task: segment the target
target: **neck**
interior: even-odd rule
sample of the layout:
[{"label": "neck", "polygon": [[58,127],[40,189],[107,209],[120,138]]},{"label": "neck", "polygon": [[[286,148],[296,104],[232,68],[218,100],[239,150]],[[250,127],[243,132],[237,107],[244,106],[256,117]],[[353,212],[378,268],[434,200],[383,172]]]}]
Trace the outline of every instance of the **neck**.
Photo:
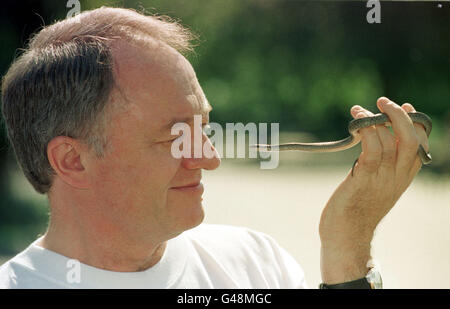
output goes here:
[{"label": "neck", "polygon": [[[166,240],[156,237],[149,237],[147,233],[142,233],[124,224],[118,224],[118,221],[105,214],[105,209],[99,208],[98,201],[85,201],[75,198],[69,198],[62,193],[59,197],[54,195],[49,197],[50,202],[51,216],[47,232],[38,244],[40,246],[70,258],[76,259],[82,263],[94,267],[111,271],[126,272],[142,271],[155,265],[162,258],[166,245]],[[70,203],[66,201],[79,201]],[[58,198],[62,196],[66,198]]]}]

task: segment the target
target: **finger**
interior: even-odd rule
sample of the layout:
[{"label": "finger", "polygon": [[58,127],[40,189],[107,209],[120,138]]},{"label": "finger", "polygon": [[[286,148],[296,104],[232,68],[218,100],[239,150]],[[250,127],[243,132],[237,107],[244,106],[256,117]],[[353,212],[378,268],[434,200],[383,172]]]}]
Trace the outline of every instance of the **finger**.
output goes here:
[{"label": "finger", "polygon": [[379,169],[379,173],[383,175],[390,175],[395,172],[395,166],[397,159],[397,143],[395,138],[393,135],[385,125],[377,125],[376,127],[380,142],[382,146],[382,155]]},{"label": "finger", "polygon": [[[418,123],[414,123],[414,128],[415,126],[416,133],[419,139],[420,144],[423,146],[427,152],[429,148],[428,143],[428,137],[426,133],[425,129],[423,125]],[[411,180],[415,176],[420,169],[422,165],[422,164],[421,160],[418,155],[412,169],[411,170],[410,174]],[[402,108],[408,113],[416,112],[415,108],[409,103],[402,104]]]},{"label": "finger", "polygon": [[[425,128],[422,124],[418,123],[413,123],[416,130],[416,132],[419,138],[420,143],[424,146],[425,150],[427,150],[427,152],[429,148],[428,143],[428,137]],[[409,103],[404,103],[402,106],[403,109],[408,113],[416,112],[415,108]]]},{"label": "finger", "polygon": [[[382,155],[382,146],[379,139],[375,126],[370,126],[359,130],[359,134],[361,135],[361,140],[362,152],[355,167],[355,173],[360,172],[366,174],[370,174],[376,172],[380,163]],[[360,118],[373,116],[373,113],[359,106],[354,106],[351,110],[352,116],[356,119]]]},{"label": "finger", "polygon": [[414,126],[410,118],[405,111],[398,105],[386,98],[383,97],[378,99],[377,104],[380,111],[386,113],[390,119],[394,133],[398,140],[397,149],[397,165],[396,172],[401,174],[408,175],[416,160],[419,143]]},{"label": "finger", "polygon": [[[396,161],[397,153],[397,147],[395,138],[389,130],[384,124],[380,124],[375,127],[379,140],[381,144],[382,151],[381,160],[379,166],[379,173],[382,173],[382,175],[388,175],[393,174]],[[374,114],[368,112],[372,115]]]}]

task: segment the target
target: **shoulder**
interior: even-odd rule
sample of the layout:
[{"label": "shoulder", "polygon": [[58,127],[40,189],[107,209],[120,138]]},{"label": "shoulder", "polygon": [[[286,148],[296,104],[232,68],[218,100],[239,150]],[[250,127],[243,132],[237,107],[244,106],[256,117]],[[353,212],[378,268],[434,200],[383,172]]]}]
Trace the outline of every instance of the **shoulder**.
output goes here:
[{"label": "shoulder", "polygon": [[185,232],[188,237],[198,237],[208,239],[212,237],[216,237],[220,239],[229,239],[229,240],[242,237],[243,235],[248,236],[251,234],[258,234],[263,235],[263,233],[258,232],[245,227],[227,225],[211,224],[206,224],[204,223],[192,229]]},{"label": "shoulder", "polygon": [[33,242],[30,246],[0,266],[0,288],[5,289],[22,289],[45,288],[59,288],[63,287],[56,281],[48,277],[47,274],[46,269],[43,269],[43,265],[49,269],[55,266],[54,260],[50,259],[44,254],[38,251],[44,252],[44,249],[36,249]]},{"label": "shoulder", "polygon": [[256,285],[272,288],[279,288],[306,287],[303,270],[296,260],[269,235],[249,228],[223,225],[206,224],[203,224],[191,230],[185,232],[186,237],[198,253],[203,257],[207,256],[210,264],[213,261],[224,268],[231,273],[235,272],[241,274],[244,268],[249,277],[249,282],[256,280],[265,284]]},{"label": "shoulder", "polygon": [[13,286],[13,282],[14,274],[10,266],[10,261],[8,261],[6,262],[0,266],[0,289],[5,289],[12,288]]},{"label": "shoulder", "polygon": [[9,260],[0,266],[0,289],[4,289],[21,288],[19,281],[20,273],[24,271],[24,267],[19,263],[21,256],[24,253],[22,252]]},{"label": "shoulder", "polygon": [[190,240],[204,244],[214,248],[220,248],[222,252],[225,249],[231,249],[234,251],[238,249],[249,251],[250,250],[257,252],[269,251],[273,250],[273,246],[278,246],[275,240],[270,235],[244,227],[210,224],[202,224],[197,227],[186,232],[186,235]]}]

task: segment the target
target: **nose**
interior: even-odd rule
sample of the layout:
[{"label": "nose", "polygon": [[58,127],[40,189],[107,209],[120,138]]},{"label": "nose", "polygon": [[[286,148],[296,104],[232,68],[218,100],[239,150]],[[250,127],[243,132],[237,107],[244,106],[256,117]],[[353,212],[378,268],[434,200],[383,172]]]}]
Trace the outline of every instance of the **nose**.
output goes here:
[{"label": "nose", "polygon": [[208,136],[202,131],[202,139],[201,143],[202,147],[202,153],[201,157],[195,157],[193,150],[190,158],[183,158],[182,165],[187,169],[198,169],[213,170],[219,167],[221,160],[219,155]]}]

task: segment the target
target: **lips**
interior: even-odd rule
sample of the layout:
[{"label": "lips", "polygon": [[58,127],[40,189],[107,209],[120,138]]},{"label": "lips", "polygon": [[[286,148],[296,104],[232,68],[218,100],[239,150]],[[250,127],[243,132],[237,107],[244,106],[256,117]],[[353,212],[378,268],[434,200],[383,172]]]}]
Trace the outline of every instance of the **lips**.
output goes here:
[{"label": "lips", "polygon": [[198,182],[194,182],[181,186],[172,187],[171,189],[175,191],[180,192],[189,193],[202,194],[204,190],[203,184],[201,182],[197,181]]},{"label": "lips", "polygon": [[195,181],[197,182],[193,182],[185,185],[173,187],[171,188],[176,189],[188,188],[195,187],[201,184],[201,182],[199,181]]}]

